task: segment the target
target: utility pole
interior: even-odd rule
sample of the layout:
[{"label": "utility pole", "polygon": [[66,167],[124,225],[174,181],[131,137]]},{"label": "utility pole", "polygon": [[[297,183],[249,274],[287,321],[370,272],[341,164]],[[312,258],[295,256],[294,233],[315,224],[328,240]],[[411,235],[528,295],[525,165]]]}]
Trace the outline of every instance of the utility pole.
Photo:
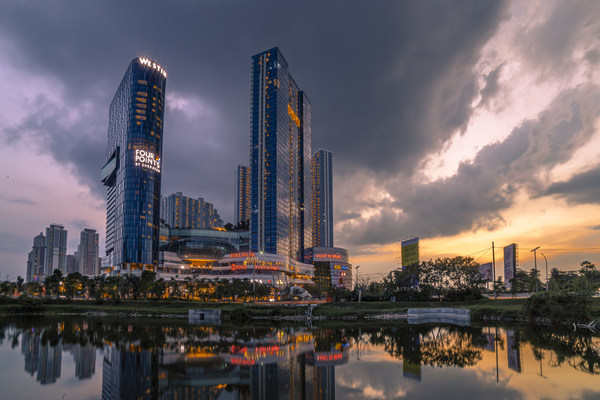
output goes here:
[{"label": "utility pole", "polygon": [[494,298],[497,299],[497,295],[495,283],[496,283],[495,266],[495,249],[494,242],[492,242],[492,246],[493,264],[493,282]]},{"label": "utility pole", "polygon": [[534,266],[536,273],[535,280],[536,278],[536,287],[535,291],[537,294],[538,290],[538,285],[537,272],[538,272],[537,268],[536,251],[536,250],[540,249],[540,246],[537,247],[530,251],[534,253]]}]

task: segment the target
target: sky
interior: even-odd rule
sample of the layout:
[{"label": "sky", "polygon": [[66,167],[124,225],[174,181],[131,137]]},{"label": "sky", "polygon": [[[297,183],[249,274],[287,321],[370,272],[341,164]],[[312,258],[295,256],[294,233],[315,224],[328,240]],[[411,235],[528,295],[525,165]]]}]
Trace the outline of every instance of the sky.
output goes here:
[{"label": "sky", "polygon": [[537,253],[538,268],[544,268],[543,252],[551,268],[576,269],[583,260],[600,263],[600,1],[585,1],[350,1],[113,1],[89,2],[52,0],[45,2],[4,0],[0,10],[0,277],[24,275],[34,237],[55,221],[68,229],[68,253],[74,253],[82,228],[98,229],[104,254],[105,190],[100,181],[100,170],[105,161],[109,104],[131,59],[144,55],[158,62],[168,72],[164,126],[162,193],[167,195],[178,191],[213,203],[224,220],[233,222],[235,167],[249,164],[250,64],[252,55],[278,45],[288,62],[292,76],[312,101],[312,149],[327,148],[333,152],[335,245],[349,249],[352,264],[361,266],[360,273],[375,279],[400,266],[400,242],[406,237],[419,236],[421,260],[463,255],[482,263],[492,261],[492,241],[496,262],[502,264],[502,246],[518,243],[520,268],[533,269],[533,248],[541,246]]}]

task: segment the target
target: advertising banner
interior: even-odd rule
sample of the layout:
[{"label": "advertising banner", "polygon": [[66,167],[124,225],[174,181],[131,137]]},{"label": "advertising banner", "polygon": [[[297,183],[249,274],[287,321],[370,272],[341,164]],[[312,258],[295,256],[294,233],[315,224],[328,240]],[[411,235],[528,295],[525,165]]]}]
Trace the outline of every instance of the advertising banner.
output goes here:
[{"label": "advertising banner", "polygon": [[404,267],[415,264],[419,262],[419,237],[415,237],[401,242],[402,267]]},{"label": "advertising banner", "polygon": [[479,266],[479,273],[481,276],[481,278],[487,282],[491,282],[493,281],[492,268],[492,263],[487,263]]},{"label": "advertising banner", "polygon": [[504,279],[506,288],[511,288],[511,280],[514,278],[516,270],[516,245],[514,243],[504,247]]}]

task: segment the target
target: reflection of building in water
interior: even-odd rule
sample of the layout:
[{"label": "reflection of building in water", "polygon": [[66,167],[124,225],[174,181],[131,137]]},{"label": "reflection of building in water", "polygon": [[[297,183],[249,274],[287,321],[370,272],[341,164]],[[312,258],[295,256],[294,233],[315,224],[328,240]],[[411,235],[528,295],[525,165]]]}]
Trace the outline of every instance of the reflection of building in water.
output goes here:
[{"label": "reflection of building in water", "polygon": [[143,350],[136,346],[131,345],[126,349],[118,349],[113,346],[107,347],[104,354],[103,366],[102,395],[102,400],[115,399],[154,399],[158,398],[158,369],[160,354],[159,350]]},{"label": "reflection of building in water", "polygon": [[62,351],[70,351],[73,356],[75,364],[75,376],[80,379],[90,378],[95,372],[96,347],[89,343],[85,345],[75,344],[63,344],[60,341],[56,346],[52,346],[48,343],[43,343],[41,338],[45,329],[38,329],[32,328],[23,332],[21,341],[22,345],[21,351],[25,360],[25,371],[32,375],[36,374],[36,380],[42,384],[50,384],[55,382],[61,375]]},{"label": "reflection of building in water", "polygon": [[331,351],[317,351],[313,354],[307,356],[309,365],[313,365],[313,375],[312,398],[316,400],[323,399],[335,399],[335,366],[347,363],[348,359],[348,346],[339,344],[332,347]]},{"label": "reflection of building in water", "polygon": [[155,351],[146,351],[134,346],[118,349],[113,344],[106,348],[104,357],[102,400],[117,399],[159,399],[163,400],[210,399],[222,398],[226,392],[229,399],[333,399],[335,395],[334,366],[348,362],[347,346],[334,346],[330,352],[315,352],[313,335],[302,331],[290,334],[284,333],[234,344],[227,344],[231,338],[226,337],[212,338],[205,344],[170,343]]},{"label": "reflection of building in water", "polygon": [[22,340],[22,347],[21,352],[25,359],[25,371],[29,373],[32,377],[36,373],[38,369],[40,346],[39,334],[36,334],[32,328],[31,330],[23,332],[21,342]]},{"label": "reflection of building in water", "polygon": [[51,346],[47,343],[40,343],[40,357],[38,367],[36,380],[39,381],[42,385],[47,384],[55,383],[58,378],[60,378],[61,373],[62,351],[62,344],[57,344],[57,346]]},{"label": "reflection of building in water", "polygon": [[75,376],[80,379],[84,379],[91,378],[95,372],[96,350],[95,346],[89,343],[85,345],[75,344],[71,350],[75,363]]}]

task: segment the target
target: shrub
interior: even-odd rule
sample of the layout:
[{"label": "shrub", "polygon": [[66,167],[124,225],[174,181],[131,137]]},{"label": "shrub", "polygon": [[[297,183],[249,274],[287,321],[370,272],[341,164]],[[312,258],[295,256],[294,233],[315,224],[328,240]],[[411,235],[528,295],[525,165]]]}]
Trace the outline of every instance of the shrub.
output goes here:
[{"label": "shrub", "polygon": [[568,292],[542,292],[533,295],[526,300],[524,307],[524,311],[531,317],[539,317],[563,320],[575,320],[584,319],[589,317],[589,308],[592,298],[587,294]]}]

